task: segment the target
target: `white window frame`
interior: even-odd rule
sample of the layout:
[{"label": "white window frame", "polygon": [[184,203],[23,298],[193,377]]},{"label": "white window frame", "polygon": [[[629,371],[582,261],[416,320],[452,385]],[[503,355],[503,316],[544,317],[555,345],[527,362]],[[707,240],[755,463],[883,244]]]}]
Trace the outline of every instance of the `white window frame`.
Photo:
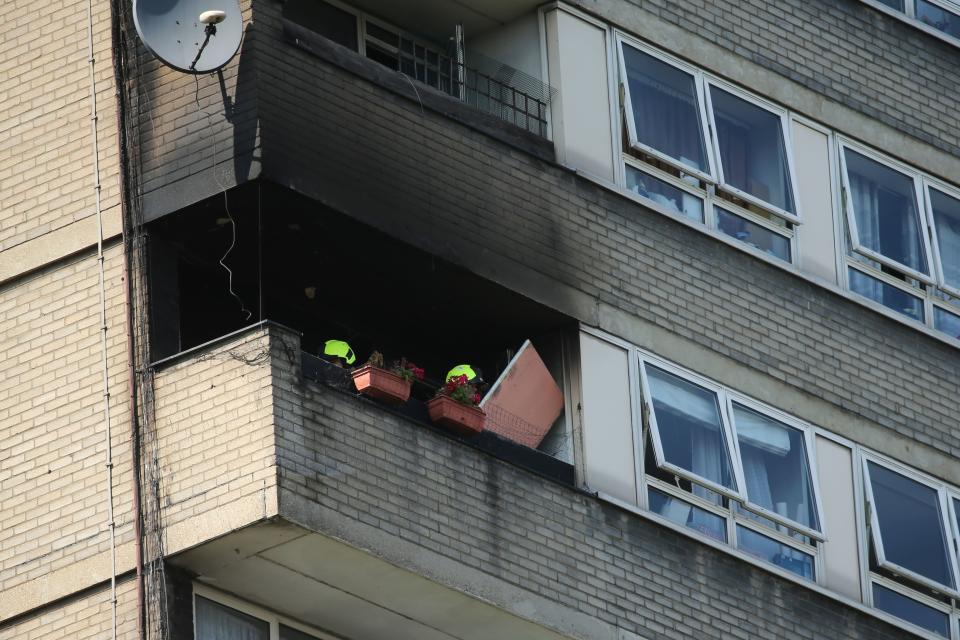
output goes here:
[{"label": "white window frame", "polygon": [[197,637],[196,597],[201,597],[244,614],[268,623],[270,640],[279,640],[280,624],[309,635],[319,640],[342,640],[340,637],[334,636],[280,615],[270,610],[256,605],[232,595],[213,589],[208,586],[198,582],[193,582],[193,592],[191,598],[191,612],[194,637]]},{"label": "white window frame", "polygon": [[[950,597],[960,598],[960,591],[957,587],[958,582],[957,557],[956,549],[957,545],[956,528],[951,522],[943,522],[952,515],[951,506],[947,499],[948,488],[942,483],[929,478],[915,470],[893,461],[872,453],[864,453],[861,458],[861,468],[864,480],[864,499],[868,507],[870,533],[879,566],[893,572],[906,577],[919,584]],[[954,587],[941,584],[887,559],[884,551],[882,533],[876,508],[868,463],[875,464],[936,491],[941,518],[940,523],[948,551],[949,569],[954,582]]]},{"label": "white window frame", "polygon": [[[620,31],[615,31],[616,56],[619,65],[618,80],[622,88],[623,118],[627,124],[628,139],[631,147],[665,162],[682,174],[693,175],[730,194],[795,224],[803,224],[793,157],[792,137],[789,125],[790,113],[781,107],[730,84],[659,50],[639,41]],[[627,71],[623,53],[623,46],[630,46],[693,77],[697,96],[698,114],[709,171],[705,172],[691,167],[638,141],[633,117],[632,100],[626,75]],[[792,198],[796,212],[788,212],[726,183],[724,179],[715,122],[709,89],[712,85],[779,117],[783,138]]]},{"label": "white window frame", "polygon": [[[640,381],[654,452],[658,467],[738,502],[740,507],[755,514],[796,531],[818,542],[823,542],[827,539],[826,525],[823,520],[823,510],[819,490],[813,434],[814,428],[791,416],[700,376],[638,349]],[[819,531],[750,502],[748,497],[732,407],[734,401],[748,408],[801,431],[803,435]],[[712,482],[665,460],[646,368],[647,363],[716,394],[721,425],[731,464],[731,474],[737,486],[735,491]],[[763,526],[731,509],[735,520],[772,538],[776,538],[814,555],[819,556],[787,536]],[[731,539],[728,531],[728,538],[736,541],[735,532]]]},{"label": "white window frame", "polygon": [[867,301],[867,304],[882,310],[894,313],[899,317],[907,319],[908,321],[932,325],[931,313],[932,301],[928,292],[921,291],[900,280],[869,265],[858,261],[849,256],[846,261],[846,266],[901,290],[906,294],[921,301],[923,305],[924,316],[923,320],[918,320],[872,299],[855,292],[850,288],[849,273],[844,268],[843,280],[846,284],[847,289],[859,297]]},{"label": "white window frame", "polygon": [[[628,139],[631,147],[656,158],[672,166],[682,173],[693,175],[707,182],[718,183],[716,171],[717,164],[711,139],[707,114],[702,71],[664,53],[631,38],[617,31],[615,37],[617,59],[619,66],[618,78],[623,90],[622,94],[624,115],[627,125]],[[629,46],[693,77],[697,101],[697,117],[700,123],[703,147],[708,168],[706,172],[689,166],[670,156],[638,140],[623,50],[623,46]]]},{"label": "white window frame", "polygon": [[875,605],[873,590],[873,585],[876,584],[895,592],[904,597],[946,614],[948,618],[948,639],[957,637],[956,633],[958,617],[955,608],[928,596],[878,574],[870,574],[867,586],[869,598],[866,602],[879,611],[896,618],[912,628],[925,637],[943,639],[940,635],[918,626],[906,619],[885,611]]},{"label": "white window frame", "polygon": [[[934,271],[925,203],[920,174],[915,170],[890,159],[850,140],[838,136],[841,186],[841,205],[847,221],[852,250],[870,259],[902,272],[910,277],[930,285],[935,284]],[[871,249],[862,245],[860,241],[852,199],[852,194],[845,155],[847,149],[863,156],[903,175],[912,181],[917,215],[917,231],[920,236],[921,246],[926,264],[930,274],[925,274]]]},{"label": "white window frame", "polygon": [[[734,402],[792,428],[799,430],[803,437],[814,503],[819,530],[801,524],[749,501],[749,495],[743,505],[744,508],[760,516],[788,527],[821,542],[826,540],[826,526],[823,520],[823,510],[816,473],[817,465],[813,427],[803,423],[783,412],[765,405],[736,392],[727,392],[727,410],[734,434],[737,460],[741,476],[743,476],[742,461],[733,408]],[[743,492],[748,493],[745,484]]]},{"label": "white window frame", "polygon": [[[791,132],[789,127],[790,113],[786,110],[763,99],[748,93],[722,80],[705,75],[705,94],[710,127],[710,134],[719,178],[718,184],[721,189],[795,224],[802,224],[801,208],[793,159],[794,155]],[[719,140],[715,114],[710,91],[710,87],[715,87],[777,116],[780,122],[780,128],[783,138],[785,159],[787,166],[790,183],[791,197],[794,203],[795,213],[788,212],[727,183],[721,158]]]},{"label": "white window frame", "polygon": [[[641,355],[639,368],[644,402],[646,406],[655,457],[658,467],[725,496],[741,501],[746,501],[746,496],[742,492],[744,481],[734,458],[734,443],[729,421],[725,419],[726,398],[723,388],[710,381],[656,358]],[[646,367],[647,363],[715,394],[717,409],[721,432],[726,446],[726,453],[730,462],[730,472],[737,489],[725,487],[667,461],[663,450]]]},{"label": "white window frame", "polygon": [[[955,287],[947,283],[945,273],[941,259],[939,244],[939,235],[929,190],[934,189],[949,197],[960,201],[960,189],[929,176],[922,176],[924,202],[928,218],[931,238],[931,246],[934,259],[934,271],[937,286],[944,291],[954,296],[960,297],[960,286]],[[960,306],[956,312],[960,316]]]},{"label": "white window frame", "polygon": [[[709,207],[709,223],[712,229],[718,233],[748,247],[751,251],[766,255],[770,258],[779,262],[792,265],[796,265],[798,247],[796,241],[796,234],[794,230],[779,226],[755,212],[746,209],[730,201],[716,198],[711,196],[708,201]],[[786,261],[779,257],[769,254],[747,242],[731,236],[719,228],[717,208],[721,208],[760,226],[773,233],[781,236],[788,241],[790,248],[790,260]]]}]

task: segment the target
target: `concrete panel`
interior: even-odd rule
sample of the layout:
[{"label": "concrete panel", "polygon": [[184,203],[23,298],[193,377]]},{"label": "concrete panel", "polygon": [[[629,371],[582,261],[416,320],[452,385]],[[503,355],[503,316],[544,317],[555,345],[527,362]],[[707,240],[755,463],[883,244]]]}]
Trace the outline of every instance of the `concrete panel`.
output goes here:
[{"label": "concrete panel", "polygon": [[834,283],[838,282],[835,253],[835,231],[831,185],[831,171],[829,138],[826,134],[793,120],[792,135],[799,197],[804,218],[803,223],[797,230],[800,268],[806,272]]},{"label": "concrete panel", "polygon": [[606,31],[565,11],[554,10],[546,13],[547,52],[550,84],[558,91],[551,108],[553,132],[558,158],[563,163],[609,181],[614,181],[611,127],[608,98],[609,94]]},{"label": "concrete panel", "polygon": [[586,484],[592,491],[601,491],[631,504],[637,504],[637,495],[628,352],[588,334],[580,333],[583,433],[583,452]]},{"label": "concrete panel", "polygon": [[855,491],[851,450],[833,441],[817,436],[816,443],[819,489],[824,512],[821,516],[827,527],[827,540],[824,546],[825,584],[830,589],[856,600],[861,600],[861,592],[856,513],[854,498]]}]

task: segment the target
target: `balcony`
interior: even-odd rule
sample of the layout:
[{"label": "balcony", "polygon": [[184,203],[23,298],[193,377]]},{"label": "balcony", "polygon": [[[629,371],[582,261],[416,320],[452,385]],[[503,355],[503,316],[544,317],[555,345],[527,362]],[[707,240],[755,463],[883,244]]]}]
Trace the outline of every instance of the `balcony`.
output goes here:
[{"label": "balcony", "polygon": [[[545,138],[549,136],[547,112],[554,91],[545,81],[540,63],[540,42],[535,3],[516,2],[494,8],[461,4],[425,2],[407,3],[401,9],[393,2],[366,1],[351,5],[301,0],[292,0],[284,4],[283,16],[284,35],[287,41],[308,51],[329,48],[321,39],[328,39],[406,76],[417,95],[428,88],[440,91],[484,112]],[[410,15],[422,17],[416,25],[409,24]],[[412,82],[424,86],[419,90]]]}]

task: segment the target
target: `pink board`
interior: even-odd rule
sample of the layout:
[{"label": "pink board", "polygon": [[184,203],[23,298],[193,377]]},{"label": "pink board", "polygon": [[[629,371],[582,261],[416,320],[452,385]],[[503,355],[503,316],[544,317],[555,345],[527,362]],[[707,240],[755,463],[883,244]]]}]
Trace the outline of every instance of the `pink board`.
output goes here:
[{"label": "pink board", "polygon": [[520,350],[480,404],[487,415],[486,429],[513,441],[535,449],[539,445],[563,410],[564,402],[563,394],[530,341],[525,341]]}]

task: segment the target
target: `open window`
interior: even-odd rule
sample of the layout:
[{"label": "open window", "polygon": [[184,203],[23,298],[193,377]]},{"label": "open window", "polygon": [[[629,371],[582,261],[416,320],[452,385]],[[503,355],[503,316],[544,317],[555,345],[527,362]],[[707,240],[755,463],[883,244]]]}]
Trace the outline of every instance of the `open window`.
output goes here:
[{"label": "open window", "polygon": [[739,241],[766,256],[789,262],[794,261],[794,225],[800,222],[786,111],[709,77],[704,72],[622,35],[617,41],[625,137],[623,160],[625,189],[671,213],[702,224]]},{"label": "open window", "polygon": [[644,388],[649,414],[653,443],[658,465],[723,494],[737,497],[741,496],[734,474],[731,452],[731,440],[725,424],[721,417],[720,391],[696,384],[664,369],[645,363],[643,369]]},{"label": "open window", "polygon": [[960,191],[941,184],[933,183],[927,179],[925,187],[928,211],[931,215],[934,240],[933,246],[939,286],[956,296],[960,296]]},{"label": "open window", "polygon": [[721,186],[734,194],[761,206],[768,207],[781,216],[793,221],[799,220],[793,188],[795,181],[791,162],[787,147],[788,134],[786,112],[772,109],[720,85],[709,82],[709,109],[718,164]]},{"label": "open window", "polygon": [[954,546],[952,540],[952,527],[948,520],[949,509],[946,494],[943,489],[906,475],[869,458],[865,463],[867,499],[870,510],[870,526],[874,552],[879,566],[911,578],[920,583],[948,593],[957,594]]},{"label": "open window", "polygon": [[786,416],[678,368],[641,353],[640,370],[643,392],[647,447],[644,478],[649,508],[661,517],[713,539],[733,544],[742,551],[809,580],[815,580],[819,545],[824,539],[820,503],[813,473],[811,429]]},{"label": "open window", "polygon": [[896,465],[867,456],[863,462],[865,497],[867,504],[867,522],[870,535],[870,595],[875,607],[942,637],[951,638],[951,612],[958,598],[956,545],[958,499],[946,486]]},{"label": "open window", "polygon": [[906,274],[924,282],[931,282],[926,227],[920,204],[920,186],[918,177],[843,144],[841,156],[845,210],[849,227],[852,249],[877,262],[902,271]]}]

